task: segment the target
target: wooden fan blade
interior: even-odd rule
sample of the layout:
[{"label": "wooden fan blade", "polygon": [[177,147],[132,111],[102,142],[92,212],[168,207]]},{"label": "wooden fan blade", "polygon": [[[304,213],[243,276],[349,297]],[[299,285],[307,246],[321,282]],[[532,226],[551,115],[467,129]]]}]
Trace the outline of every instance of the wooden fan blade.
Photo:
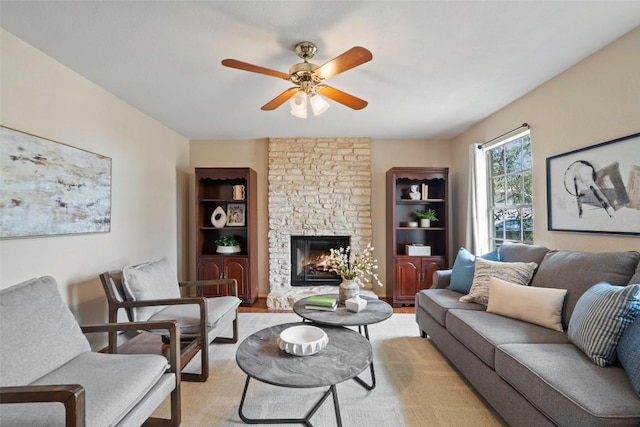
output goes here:
[{"label": "wooden fan blade", "polygon": [[251,72],[262,74],[284,79],[285,80],[289,80],[290,77],[289,74],[251,64],[233,59],[225,59],[222,61],[222,65],[229,67]]},{"label": "wooden fan blade", "polygon": [[352,48],[316,69],[314,73],[318,78],[325,79],[331,77],[365,63],[372,59],[372,55],[370,51],[362,47],[357,46]]},{"label": "wooden fan blade", "polygon": [[317,87],[317,91],[322,95],[355,110],[359,110],[365,108],[368,104],[368,102],[329,86],[323,85]]},{"label": "wooden fan blade", "polygon": [[293,97],[299,89],[298,87],[293,87],[286,90],[273,99],[260,108],[263,110],[268,111],[275,109]]}]

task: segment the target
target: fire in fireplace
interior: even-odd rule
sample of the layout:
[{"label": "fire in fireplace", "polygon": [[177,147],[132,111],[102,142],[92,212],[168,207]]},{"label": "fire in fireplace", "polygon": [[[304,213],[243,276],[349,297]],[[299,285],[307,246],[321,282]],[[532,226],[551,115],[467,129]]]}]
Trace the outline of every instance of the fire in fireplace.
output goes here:
[{"label": "fire in fireplace", "polygon": [[350,236],[291,236],[291,286],[298,286],[339,285],[341,281],[341,277],[331,270],[331,266],[328,260],[331,248],[337,249],[341,247],[346,248],[350,243]]}]

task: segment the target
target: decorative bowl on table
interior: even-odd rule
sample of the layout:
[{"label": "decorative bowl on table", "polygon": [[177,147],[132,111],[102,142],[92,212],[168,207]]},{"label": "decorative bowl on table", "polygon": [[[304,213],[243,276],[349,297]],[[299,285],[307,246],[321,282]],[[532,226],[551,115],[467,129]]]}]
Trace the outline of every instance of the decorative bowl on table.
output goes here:
[{"label": "decorative bowl on table", "polygon": [[303,325],[288,328],[281,332],[278,341],[279,348],[290,354],[297,356],[305,356],[312,355],[325,348],[329,341],[327,334],[320,328],[313,326]]}]

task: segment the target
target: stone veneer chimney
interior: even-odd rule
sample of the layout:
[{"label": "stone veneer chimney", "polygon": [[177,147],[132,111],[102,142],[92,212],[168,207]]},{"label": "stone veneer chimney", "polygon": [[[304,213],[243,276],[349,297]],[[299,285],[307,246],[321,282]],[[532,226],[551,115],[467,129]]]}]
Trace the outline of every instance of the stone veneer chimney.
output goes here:
[{"label": "stone veneer chimney", "polygon": [[290,236],[351,235],[351,246],[356,252],[372,241],[371,206],[371,150],[369,138],[270,138],[268,154],[269,276],[271,294],[268,299],[268,305],[276,306],[271,308],[289,308],[276,300],[288,298],[287,293],[291,292],[291,259]]}]

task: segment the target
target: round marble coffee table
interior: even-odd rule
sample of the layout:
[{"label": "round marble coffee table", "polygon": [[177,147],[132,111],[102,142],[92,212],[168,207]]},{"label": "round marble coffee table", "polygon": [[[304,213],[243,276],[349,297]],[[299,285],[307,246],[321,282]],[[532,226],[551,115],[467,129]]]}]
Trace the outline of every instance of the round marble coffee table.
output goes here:
[{"label": "round marble coffee table", "polygon": [[[301,325],[303,323],[287,323],[263,329],[249,336],[240,344],[236,353],[236,361],[241,370],[245,372],[247,376],[239,408],[239,416],[245,423],[259,424],[299,423],[311,426],[310,419],[328,397],[332,394],[338,427],[342,425],[337,393],[336,384],[354,378],[371,364],[373,355],[372,348],[368,340],[355,331],[341,327],[318,325],[327,333],[329,340],[326,348],[313,355],[301,357],[291,355],[279,349],[277,340],[281,332],[289,327]],[[261,419],[249,418],[244,415],[243,408],[249,384],[252,378],[271,385],[293,388],[305,388],[330,387],[302,419],[281,419],[273,418]]]},{"label": "round marble coffee table", "polygon": [[[367,301],[367,305],[365,309],[357,313],[347,310],[345,306],[339,304],[335,311],[330,311],[309,309],[305,308],[308,297],[300,299],[295,303],[293,308],[294,312],[306,320],[326,325],[341,326],[358,326],[358,331],[362,332],[361,328],[364,328],[364,333],[367,340],[369,339],[368,325],[378,323],[387,319],[393,314],[393,309],[388,303],[376,298],[364,296],[359,296]],[[374,389],[376,385],[375,373],[373,363],[370,366],[371,380],[371,384],[368,384],[359,377],[354,377],[355,380],[368,390]],[[338,300],[338,294],[326,294],[321,296],[335,297]]]}]

